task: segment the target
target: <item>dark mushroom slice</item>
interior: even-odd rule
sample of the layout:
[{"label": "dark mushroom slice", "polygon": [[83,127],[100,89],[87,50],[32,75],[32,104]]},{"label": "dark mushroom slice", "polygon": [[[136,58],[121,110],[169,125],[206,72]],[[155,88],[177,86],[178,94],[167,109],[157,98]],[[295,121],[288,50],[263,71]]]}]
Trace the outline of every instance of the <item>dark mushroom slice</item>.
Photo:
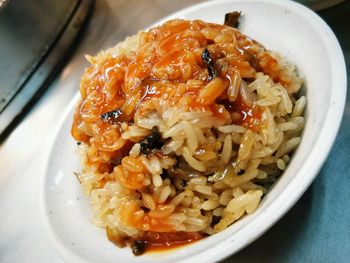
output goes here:
[{"label": "dark mushroom slice", "polygon": [[133,244],[131,245],[132,253],[137,256],[142,254],[144,253],[147,246],[147,242],[142,240],[135,240]]},{"label": "dark mushroom slice", "polygon": [[238,28],[239,24],[239,20],[241,13],[241,12],[234,11],[226,14],[225,15],[224,25],[235,28]]},{"label": "dark mushroom slice", "polygon": [[117,123],[119,121],[118,119],[122,114],[122,113],[121,109],[117,109],[115,110],[101,114],[101,117],[102,121],[107,122],[111,124]]},{"label": "dark mushroom slice", "polygon": [[155,152],[156,151],[161,149],[161,148],[164,144],[164,142],[162,138],[160,133],[156,127],[153,127],[151,131],[151,134],[147,136],[141,141],[140,142],[141,149],[140,150],[142,154],[148,155]]},{"label": "dark mushroom slice", "polygon": [[202,53],[202,59],[203,63],[207,66],[208,74],[209,75],[208,78],[209,81],[217,77],[217,71],[215,69],[214,61],[210,56],[210,54],[207,48],[205,48]]},{"label": "dark mushroom slice", "polygon": [[221,218],[221,216],[217,216],[213,215],[212,218],[210,225],[212,227],[213,227],[220,222]]},{"label": "dark mushroom slice", "polygon": [[240,176],[244,174],[245,173],[245,169],[239,169],[237,173],[238,176]]}]

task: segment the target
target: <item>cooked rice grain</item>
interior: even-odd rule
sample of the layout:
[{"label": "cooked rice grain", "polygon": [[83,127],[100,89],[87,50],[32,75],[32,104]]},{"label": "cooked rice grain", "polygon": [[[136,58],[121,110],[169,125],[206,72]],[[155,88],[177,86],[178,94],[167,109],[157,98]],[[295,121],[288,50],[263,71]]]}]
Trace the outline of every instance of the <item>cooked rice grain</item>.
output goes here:
[{"label": "cooked rice grain", "polygon": [[179,231],[212,234],[222,231],[245,215],[253,213],[257,208],[263,195],[267,193],[271,184],[288,168],[293,152],[301,141],[301,133],[305,123],[303,113],[306,106],[306,96],[296,97],[302,83],[295,70],[281,55],[267,50],[260,44],[248,38],[235,29],[198,21],[173,20],[127,39],[113,48],[100,52],[96,57],[86,56],[91,65],[83,74],[80,87],[82,99],[76,111],[71,135],[78,141],[83,142],[78,148],[82,156],[83,170],[77,176],[92,205],[94,223],[107,229],[108,237],[114,240],[141,240],[146,232],[174,232]]}]

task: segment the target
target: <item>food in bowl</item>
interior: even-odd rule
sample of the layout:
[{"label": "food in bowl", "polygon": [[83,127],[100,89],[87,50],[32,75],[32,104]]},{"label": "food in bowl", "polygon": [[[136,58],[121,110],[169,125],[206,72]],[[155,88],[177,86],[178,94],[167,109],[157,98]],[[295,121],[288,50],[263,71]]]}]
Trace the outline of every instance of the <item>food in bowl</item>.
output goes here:
[{"label": "food in bowl", "polygon": [[297,95],[303,81],[297,74],[294,66],[290,64],[279,54],[268,50],[230,25],[237,25],[237,12],[227,16],[226,26],[202,21],[172,20],[127,39],[113,48],[101,52],[95,57],[87,56],[90,65],[82,76],[80,87],[81,100],[76,109],[71,133],[78,142],[84,168],[77,176],[86,194],[90,199],[94,214],[93,223],[106,229],[109,240],[121,247],[129,245],[136,256],[148,249],[179,245],[192,242],[224,230],[246,214],[251,214],[256,210],[263,196],[286,168],[292,153],[300,142],[300,134],[304,126],[303,110],[306,103],[306,97]]}]

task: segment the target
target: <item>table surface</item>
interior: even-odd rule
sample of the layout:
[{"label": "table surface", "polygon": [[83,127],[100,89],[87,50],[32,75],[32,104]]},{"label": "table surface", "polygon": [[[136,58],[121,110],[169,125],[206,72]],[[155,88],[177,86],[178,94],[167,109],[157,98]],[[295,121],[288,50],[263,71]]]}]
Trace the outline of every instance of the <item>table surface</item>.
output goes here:
[{"label": "table surface", "polygon": [[[39,201],[39,190],[44,167],[43,162],[48,153],[46,147],[51,141],[58,126],[62,111],[77,91],[79,83],[79,77],[86,65],[82,54],[93,54],[110,46],[170,13],[201,1],[187,0],[139,0],[99,0],[96,4],[92,18],[73,56],[45,93],[13,132],[0,146],[0,165],[1,169],[0,184],[0,262],[64,262],[48,244],[45,232],[41,223]],[[314,182],[295,206],[276,224],[260,238],[240,252],[223,261],[226,262],[350,262],[350,163],[347,159],[350,155],[350,92],[348,92],[346,105],[342,124],[334,146],[325,164]],[[350,0],[335,7],[319,12],[336,34],[342,47],[346,61],[349,84],[350,48],[350,33],[348,29],[350,10]]]}]

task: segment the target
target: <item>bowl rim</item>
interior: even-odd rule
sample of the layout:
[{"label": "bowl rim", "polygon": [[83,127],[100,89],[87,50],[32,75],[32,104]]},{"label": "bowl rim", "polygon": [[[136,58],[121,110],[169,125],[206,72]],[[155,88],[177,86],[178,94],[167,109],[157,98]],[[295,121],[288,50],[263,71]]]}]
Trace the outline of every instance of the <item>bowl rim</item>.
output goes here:
[{"label": "bowl rim", "polygon": [[[222,260],[233,254],[243,249],[261,236],[286,214],[301,197],[311,184],[324,164],[331,150],[339,130],[345,107],[347,88],[347,78],[346,67],[343,53],[340,45],[333,31],[323,19],[310,9],[299,3],[288,0],[259,0],[258,3],[265,3],[279,6],[290,9],[309,18],[308,22],[315,28],[324,30],[319,34],[328,48],[333,50],[334,54],[330,58],[332,66],[336,65],[338,69],[331,72],[336,75],[331,80],[331,87],[336,87],[336,89],[332,89],[329,108],[326,114],[320,133],[309,154],[313,158],[301,167],[296,175],[279,195],[278,199],[274,200],[270,205],[266,207],[263,213],[255,217],[247,224],[242,226],[239,232],[243,232],[248,236],[244,239],[238,240],[231,237],[220,242],[220,246],[216,245],[208,250],[196,254],[190,258],[180,262],[190,262],[196,260],[200,260],[204,263],[217,261],[218,259]],[[197,9],[234,2],[242,2],[242,0],[217,0],[215,1],[207,1],[181,10],[155,23],[155,25],[172,18],[177,17],[184,13],[191,13]],[[305,178],[297,174],[306,174],[306,172],[310,175]],[[232,249],[232,242],[235,242],[236,249]],[[248,0],[244,2],[258,2],[254,0]],[[247,227],[253,225],[255,229]]]},{"label": "bowl rim", "polygon": [[[331,80],[331,87],[338,87],[330,92],[330,104],[328,109],[319,135],[309,153],[312,159],[301,166],[295,177],[291,180],[283,191],[279,194],[279,198],[273,201],[259,216],[252,218],[249,224],[243,225],[239,231],[246,233],[246,238],[239,240],[229,237],[207,250],[199,252],[190,257],[178,262],[193,262],[193,260],[199,260],[204,263],[217,261],[226,258],[232,254],[238,252],[258,238],[277,222],[299,199],[308,188],[317,175],[330,152],[337,135],[343,115],[346,99],[347,78],[345,62],[341,47],[336,37],[331,29],[324,20],[311,10],[299,3],[287,0],[218,0],[214,1],[207,1],[182,9],[171,14],[152,24],[150,28],[167,20],[182,16],[194,12],[198,9],[205,7],[209,7],[227,3],[242,2],[252,3],[256,2],[277,5],[285,8],[289,8],[295,12],[309,18],[308,22],[314,27],[323,30],[320,34],[326,46],[332,49],[334,53],[330,58],[332,66],[336,65],[337,69],[332,71],[334,75]],[[67,109],[60,119],[58,127],[54,133],[49,147],[48,148],[41,183],[42,188],[39,194],[40,210],[41,218],[50,244],[64,260],[75,262],[89,262],[76,254],[63,244],[63,242],[56,235],[47,216],[47,203],[46,192],[44,188],[47,183],[47,172],[49,169],[49,161],[53,153],[55,143],[67,118],[79,99],[80,95],[78,91],[77,93],[68,105]],[[307,178],[297,175],[307,173],[310,175]],[[236,249],[231,248],[234,240]],[[254,224],[254,228],[247,227]]]}]

